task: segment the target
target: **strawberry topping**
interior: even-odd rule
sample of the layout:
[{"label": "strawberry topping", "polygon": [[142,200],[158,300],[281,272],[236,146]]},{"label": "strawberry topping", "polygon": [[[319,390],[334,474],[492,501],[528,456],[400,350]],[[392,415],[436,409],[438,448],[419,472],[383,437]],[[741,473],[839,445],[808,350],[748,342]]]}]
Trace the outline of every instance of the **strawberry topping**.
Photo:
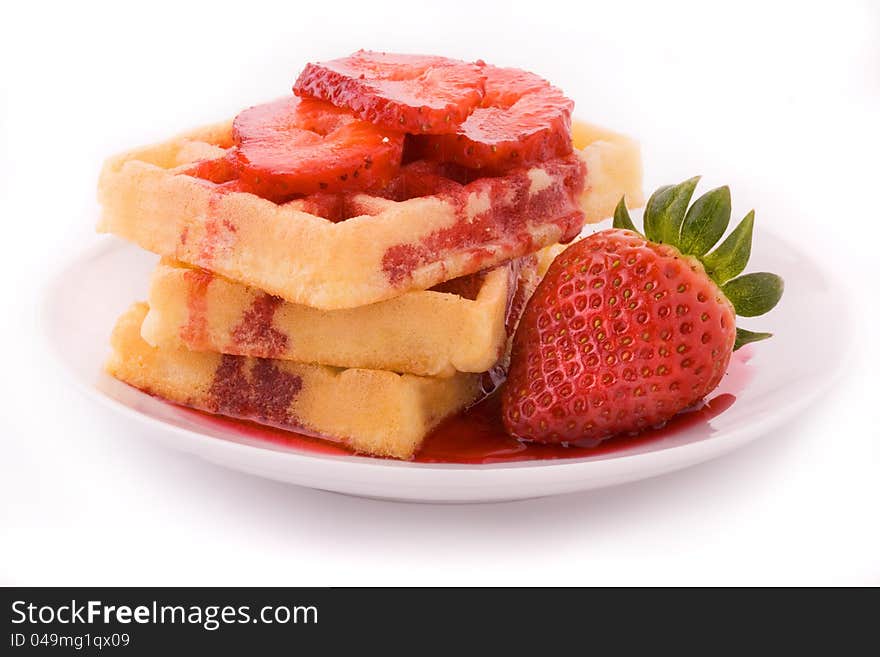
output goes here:
[{"label": "strawberry topping", "polygon": [[403,135],[358,119],[349,112],[319,100],[290,97],[246,109],[236,117],[233,124],[233,137],[237,148],[232,154],[239,176],[241,188],[271,200],[280,201],[299,194],[356,190],[385,186],[399,170],[403,147]]},{"label": "strawberry topping", "polygon": [[572,151],[571,134],[571,114],[574,104],[561,91],[539,76],[517,69],[486,66],[485,96],[482,102],[463,123],[455,134],[419,137],[418,142],[423,156],[433,160],[452,162],[469,168],[500,172],[566,155]]},{"label": "strawberry topping", "polygon": [[225,190],[250,192],[279,203],[307,195],[361,192],[398,200],[443,192],[485,176],[506,175],[517,169],[564,158],[572,153],[571,132],[572,101],[541,77],[518,69],[492,67],[481,61],[473,63],[433,56],[388,54],[361,50],[346,58],[307,65],[294,86],[296,96],[249,108],[238,115],[233,124],[233,146],[222,159],[194,163],[185,173],[214,182]]},{"label": "strawberry topping", "polygon": [[402,201],[414,198],[447,193],[457,193],[461,187],[476,178],[471,172],[455,165],[423,160],[417,160],[403,165],[398,173],[384,189],[378,191],[379,195],[392,200]]},{"label": "strawberry topping", "polygon": [[389,129],[414,134],[439,134],[454,133],[458,127],[480,103],[483,98],[484,73],[481,65],[436,56],[402,55],[360,50],[349,57],[307,65],[292,88],[298,96],[318,98],[353,111],[358,117]]}]

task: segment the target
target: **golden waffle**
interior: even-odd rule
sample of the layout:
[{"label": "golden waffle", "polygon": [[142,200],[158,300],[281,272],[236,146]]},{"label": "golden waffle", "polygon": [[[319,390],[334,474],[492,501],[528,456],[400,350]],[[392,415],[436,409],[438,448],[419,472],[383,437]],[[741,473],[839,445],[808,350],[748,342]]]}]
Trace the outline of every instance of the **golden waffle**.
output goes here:
[{"label": "golden waffle", "polygon": [[147,304],[135,304],[119,319],[111,339],[112,353],[106,367],[111,375],[133,386],[167,400],[201,410],[339,440],[354,451],[406,459],[413,455],[427,433],[443,419],[461,410],[482,396],[487,375],[460,373],[447,378],[425,377],[366,369],[344,369],[286,361],[151,347],[141,337],[141,325],[148,311]]},{"label": "golden waffle", "polygon": [[345,221],[334,222],[313,213],[316,205],[307,198],[279,204],[189,174],[194,162],[221,158],[232,142],[229,122],[200,129],[158,145],[130,151],[107,161],[98,187],[103,214],[98,230],[116,234],[154,252],[197,266],[296,303],[327,310],[356,307],[394,297],[411,290],[424,290],[448,280],[476,272],[575,236],[585,218],[589,223],[609,216],[623,193],[631,205],[641,204],[641,168],[637,144],[625,137],[588,126],[580,126],[576,154],[496,178],[482,178],[442,193],[399,201],[357,193],[346,200]]},{"label": "golden waffle", "polygon": [[169,260],[162,260],[153,274],[149,296],[149,310],[141,334],[150,345],[330,365],[338,367],[379,369],[430,376],[450,376],[456,372],[486,372],[499,358],[525,304],[538,282],[538,257],[530,255],[486,271],[446,282],[432,290],[409,292],[398,297],[357,308],[326,311],[292,303],[228,279]]}]

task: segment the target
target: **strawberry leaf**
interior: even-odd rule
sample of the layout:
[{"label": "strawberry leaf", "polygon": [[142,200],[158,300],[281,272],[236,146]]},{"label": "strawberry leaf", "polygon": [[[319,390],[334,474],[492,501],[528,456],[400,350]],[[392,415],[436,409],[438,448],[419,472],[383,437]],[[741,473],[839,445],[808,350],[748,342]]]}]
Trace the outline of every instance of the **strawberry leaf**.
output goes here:
[{"label": "strawberry leaf", "polygon": [[646,237],[651,241],[660,240],[657,236],[657,232],[654,226],[658,212],[656,206],[660,205],[663,201],[670,193],[674,186],[671,185],[665,185],[656,189],[647,202],[643,214],[643,227]]},{"label": "strawberry leaf", "polygon": [[722,286],[721,290],[734,306],[738,315],[748,317],[762,315],[771,310],[778,302],[782,295],[784,286],[782,278],[775,274],[764,272],[745,274],[729,281]]},{"label": "strawberry leaf", "polygon": [[615,209],[613,219],[613,227],[619,229],[626,229],[640,234],[636,228],[629,214],[625,201],[625,197],[621,197],[620,201]]},{"label": "strawberry leaf", "polygon": [[697,199],[687,212],[681,227],[681,234],[678,244],[680,249],[683,253],[698,256],[703,256],[714,246],[723,235],[727,228],[730,221],[731,209],[730,187],[724,186],[709,191]]},{"label": "strawberry leaf", "polygon": [[674,186],[667,186],[659,188],[651,197],[646,204],[644,215],[644,228],[646,237],[653,242],[677,245],[679,241],[680,231],[687,209],[695,188],[701,177],[697,176]]},{"label": "strawberry leaf", "polygon": [[747,344],[759,341],[765,340],[773,336],[773,333],[761,332],[753,332],[741,328],[737,328],[735,342],[733,349],[734,352]]},{"label": "strawberry leaf", "polygon": [[716,249],[702,258],[702,262],[709,276],[720,285],[737,276],[744,270],[750,257],[752,237],[754,222],[754,211],[752,210],[746,216]]}]

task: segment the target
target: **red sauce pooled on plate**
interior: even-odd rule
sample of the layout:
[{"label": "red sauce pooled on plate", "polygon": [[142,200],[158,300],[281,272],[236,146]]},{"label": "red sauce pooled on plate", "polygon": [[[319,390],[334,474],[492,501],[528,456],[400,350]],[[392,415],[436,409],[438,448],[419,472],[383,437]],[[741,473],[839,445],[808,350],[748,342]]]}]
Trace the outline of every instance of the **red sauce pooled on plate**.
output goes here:
[{"label": "red sauce pooled on plate", "polygon": [[[483,464],[538,460],[580,458],[613,454],[660,441],[686,429],[705,425],[732,406],[736,399],[735,393],[743,389],[753,373],[748,365],[750,350],[746,348],[735,354],[719,389],[699,408],[678,414],[662,427],[648,430],[632,436],[624,435],[614,437],[593,445],[545,445],[521,442],[505,433],[501,419],[498,395],[493,395],[464,412],[446,420],[427,437],[413,461],[423,463]],[[248,438],[317,454],[336,455],[352,455],[351,451],[338,443],[250,422],[188,410],[199,415],[201,421],[207,420],[217,426],[230,429]]]}]

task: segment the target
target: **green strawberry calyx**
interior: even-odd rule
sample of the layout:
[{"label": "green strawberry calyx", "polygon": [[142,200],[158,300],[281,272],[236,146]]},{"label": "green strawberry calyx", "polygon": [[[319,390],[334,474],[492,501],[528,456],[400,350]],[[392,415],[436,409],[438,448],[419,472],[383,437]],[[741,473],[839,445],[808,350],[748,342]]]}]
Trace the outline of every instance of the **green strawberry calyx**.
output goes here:
[{"label": "green strawberry calyx", "polygon": [[[750,211],[719,245],[719,242],[729,226],[731,214],[730,187],[722,186],[709,191],[690,203],[700,177],[696,176],[676,185],[669,185],[658,188],[649,199],[644,210],[643,219],[644,233],[637,230],[630,216],[623,196],[615,209],[613,223],[614,228],[626,229],[641,234],[652,242],[674,246],[683,254],[696,258],[702,263],[708,276],[717,284],[725,296],[730,300],[739,316],[752,317],[765,314],[777,305],[783,293],[783,279],[776,274],[765,272],[743,274],[750,256],[754,221],[754,210]],[[737,327],[734,351],[747,344],[772,337],[771,333],[750,331]]]}]

